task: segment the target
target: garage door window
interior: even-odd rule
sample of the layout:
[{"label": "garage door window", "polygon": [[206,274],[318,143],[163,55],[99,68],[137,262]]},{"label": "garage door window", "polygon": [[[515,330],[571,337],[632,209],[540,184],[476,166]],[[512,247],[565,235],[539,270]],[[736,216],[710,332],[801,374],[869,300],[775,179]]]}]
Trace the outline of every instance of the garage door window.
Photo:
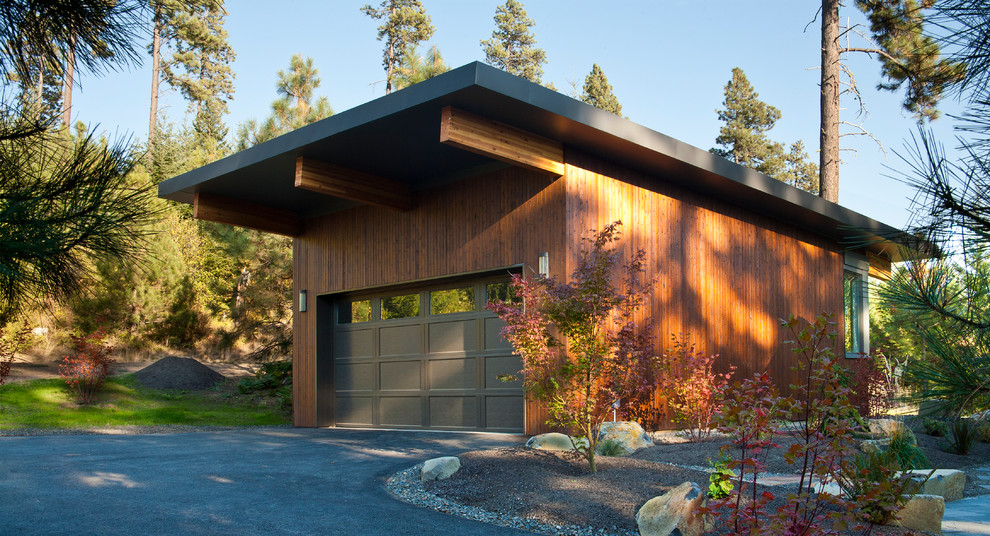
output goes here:
[{"label": "garage door window", "polygon": [[430,292],[430,315],[448,314],[473,311],[475,307],[474,298],[474,287],[464,287]]},{"label": "garage door window", "polygon": [[499,282],[497,283],[490,283],[486,285],[487,302],[490,303],[504,302],[517,303],[522,300],[516,295],[515,288],[510,282]]},{"label": "garage door window", "polygon": [[419,293],[413,294],[391,296],[382,298],[381,304],[381,318],[384,320],[415,317],[419,315],[420,306],[419,297]]},{"label": "garage door window", "polygon": [[345,301],[339,302],[338,309],[338,323],[345,324],[371,321],[371,300],[354,300],[352,301]]}]

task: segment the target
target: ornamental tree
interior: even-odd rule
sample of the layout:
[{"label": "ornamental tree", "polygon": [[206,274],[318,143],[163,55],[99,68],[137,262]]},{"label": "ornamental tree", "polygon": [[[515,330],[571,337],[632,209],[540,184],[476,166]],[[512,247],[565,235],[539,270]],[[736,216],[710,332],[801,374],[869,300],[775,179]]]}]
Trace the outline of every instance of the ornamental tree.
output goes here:
[{"label": "ornamental tree", "polygon": [[617,246],[620,222],[616,221],[584,240],[587,248],[581,251],[577,267],[569,281],[537,275],[526,278],[514,276],[513,285],[518,301],[493,303],[488,307],[507,323],[501,332],[522,358],[524,388],[529,396],[547,406],[550,416],[548,424],[567,430],[573,436],[587,439],[587,443],[571,439],[575,447],[588,461],[590,472],[596,472],[595,455],[600,425],[611,414],[614,401],[632,397],[655,388],[652,372],[659,361],[649,336],[651,320],[640,326],[634,319],[653,283],[643,281],[645,251],[637,251],[625,265],[621,265]]}]

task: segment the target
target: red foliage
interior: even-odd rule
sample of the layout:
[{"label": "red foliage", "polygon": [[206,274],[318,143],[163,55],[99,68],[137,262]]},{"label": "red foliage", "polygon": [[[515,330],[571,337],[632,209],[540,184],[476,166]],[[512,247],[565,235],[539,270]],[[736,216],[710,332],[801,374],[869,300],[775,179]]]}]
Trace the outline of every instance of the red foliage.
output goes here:
[{"label": "red foliage", "polygon": [[850,396],[851,403],[868,417],[874,418],[886,415],[891,407],[891,400],[895,394],[887,373],[884,369],[884,359],[882,355],[865,355],[859,358],[847,359],[844,364],[849,370],[853,392]]},{"label": "red foliage", "polygon": [[717,374],[713,372],[713,367],[718,355],[709,355],[696,349],[687,336],[683,334],[679,337],[673,336],[673,348],[663,355],[664,378],[663,383],[670,407],[674,415],[673,421],[682,426],[689,439],[693,441],[703,441],[709,437],[714,425],[714,417],[721,407],[726,387],[730,378],[736,367],[731,365],[729,373]]},{"label": "red foliage", "polygon": [[109,374],[109,367],[115,361],[111,356],[113,347],[105,343],[106,335],[101,328],[89,335],[71,336],[75,350],[75,355],[65,357],[59,371],[66,383],[75,393],[78,401],[83,404],[92,403],[102,390],[104,381]]}]

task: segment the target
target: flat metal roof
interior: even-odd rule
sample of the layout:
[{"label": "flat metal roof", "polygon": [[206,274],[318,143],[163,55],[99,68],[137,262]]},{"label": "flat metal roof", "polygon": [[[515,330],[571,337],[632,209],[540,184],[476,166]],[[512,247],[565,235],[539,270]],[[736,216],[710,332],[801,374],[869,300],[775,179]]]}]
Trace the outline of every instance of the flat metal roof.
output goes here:
[{"label": "flat metal roof", "polygon": [[565,146],[636,168],[656,178],[844,242],[862,245],[864,237],[907,237],[898,229],[633,122],[482,63],[474,62],[301,128],[202,167],[162,182],[159,186],[159,197],[192,204],[195,192],[215,194],[295,212],[305,218],[349,208],[357,203],[293,187],[296,157],[305,156],[408,184],[411,191],[421,190],[509,165],[439,142],[441,108],[449,105],[562,142]]}]

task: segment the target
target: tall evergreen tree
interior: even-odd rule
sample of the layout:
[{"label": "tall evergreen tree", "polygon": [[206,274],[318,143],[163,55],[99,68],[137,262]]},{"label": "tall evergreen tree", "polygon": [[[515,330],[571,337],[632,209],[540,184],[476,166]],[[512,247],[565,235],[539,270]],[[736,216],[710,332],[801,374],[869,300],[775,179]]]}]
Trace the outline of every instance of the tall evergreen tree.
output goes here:
[{"label": "tall evergreen tree", "polygon": [[741,69],[737,67],[732,70],[732,78],[725,87],[724,109],[717,111],[719,120],[725,123],[720,129],[716,142],[722,148],[712,148],[711,152],[744,166],[750,167],[781,181],[814,193],[818,171],[816,166],[808,161],[803,142],[799,141],[792,144],[788,150],[780,143],[771,141],[767,134],[781,117],[781,110],[760,100],[758,95]]},{"label": "tall evergreen tree", "polygon": [[613,88],[609,83],[607,78],[604,72],[598,64],[594,64],[592,70],[586,77],[581,98],[582,101],[612,113],[621,117],[622,106],[613,92]]},{"label": "tall evergreen tree", "polygon": [[546,52],[535,46],[536,40],[531,31],[531,27],[535,25],[534,21],[528,17],[522,3],[516,0],[506,0],[505,4],[497,8],[494,18],[496,26],[491,39],[481,41],[485,56],[486,63],[534,82],[540,83],[543,75],[542,65],[546,62]]},{"label": "tall evergreen tree", "polygon": [[386,72],[386,95],[392,91],[397,71],[401,66],[405,55],[420,43],[430,39],[435,31],[430,18],[420,0],[383,0],[379,7],[375,8],[368,4],[361,8],[361,12],[376,20],[383,20],[382,24],[378,27],[378,40],[386,42],[383,54],[383,66]]},{"label": "tall evergreen tree", "polygon": [[907,81],[907,90],[903,106],[921,121],[938,117],[936,105],[947,87],[959,81],[963,75],[963,65],[941,58],[940,46],[935,40],[924,35],[925,16],[922,9],[932,4],[931,0],[924,0],[920,5],[914,0],[856,0],[856,5],[870,19],[872,36],[876,46],[866,47],[843,47],[840,38],[845,32],[840,32],[839,0],[822,0],[821,74],[820,185],[820,195],[831,202],[838,202],[840,151],[839,143],[840,79],[842,57],[849,52],[862,52],[878,56],[881,62],[881,71],[887,82],[879,84],[878,88],[896,91]]},{"label": "tall evergreen tree", "polygon": [[420,56],[417,49],[413,48],[406,51],[401,64],[396,72],[394,89],[398,90],[426,80],[444,73],[450,70],[437,47],[433,46],[425,57]]},{"label": "tall evergreen tree", "polygon": [[260,125],[253,119],[239,127],[238,138],[238,150],[242,150],[334,114],[327,97],[319,96],[314,102],[314,94],[321,82],[318,71],[314,66],[312,58],[303,58],[299,53],[290,58],[290,71],[278,71],[277,93],[280,97],[271,104],[272,114]]}]

